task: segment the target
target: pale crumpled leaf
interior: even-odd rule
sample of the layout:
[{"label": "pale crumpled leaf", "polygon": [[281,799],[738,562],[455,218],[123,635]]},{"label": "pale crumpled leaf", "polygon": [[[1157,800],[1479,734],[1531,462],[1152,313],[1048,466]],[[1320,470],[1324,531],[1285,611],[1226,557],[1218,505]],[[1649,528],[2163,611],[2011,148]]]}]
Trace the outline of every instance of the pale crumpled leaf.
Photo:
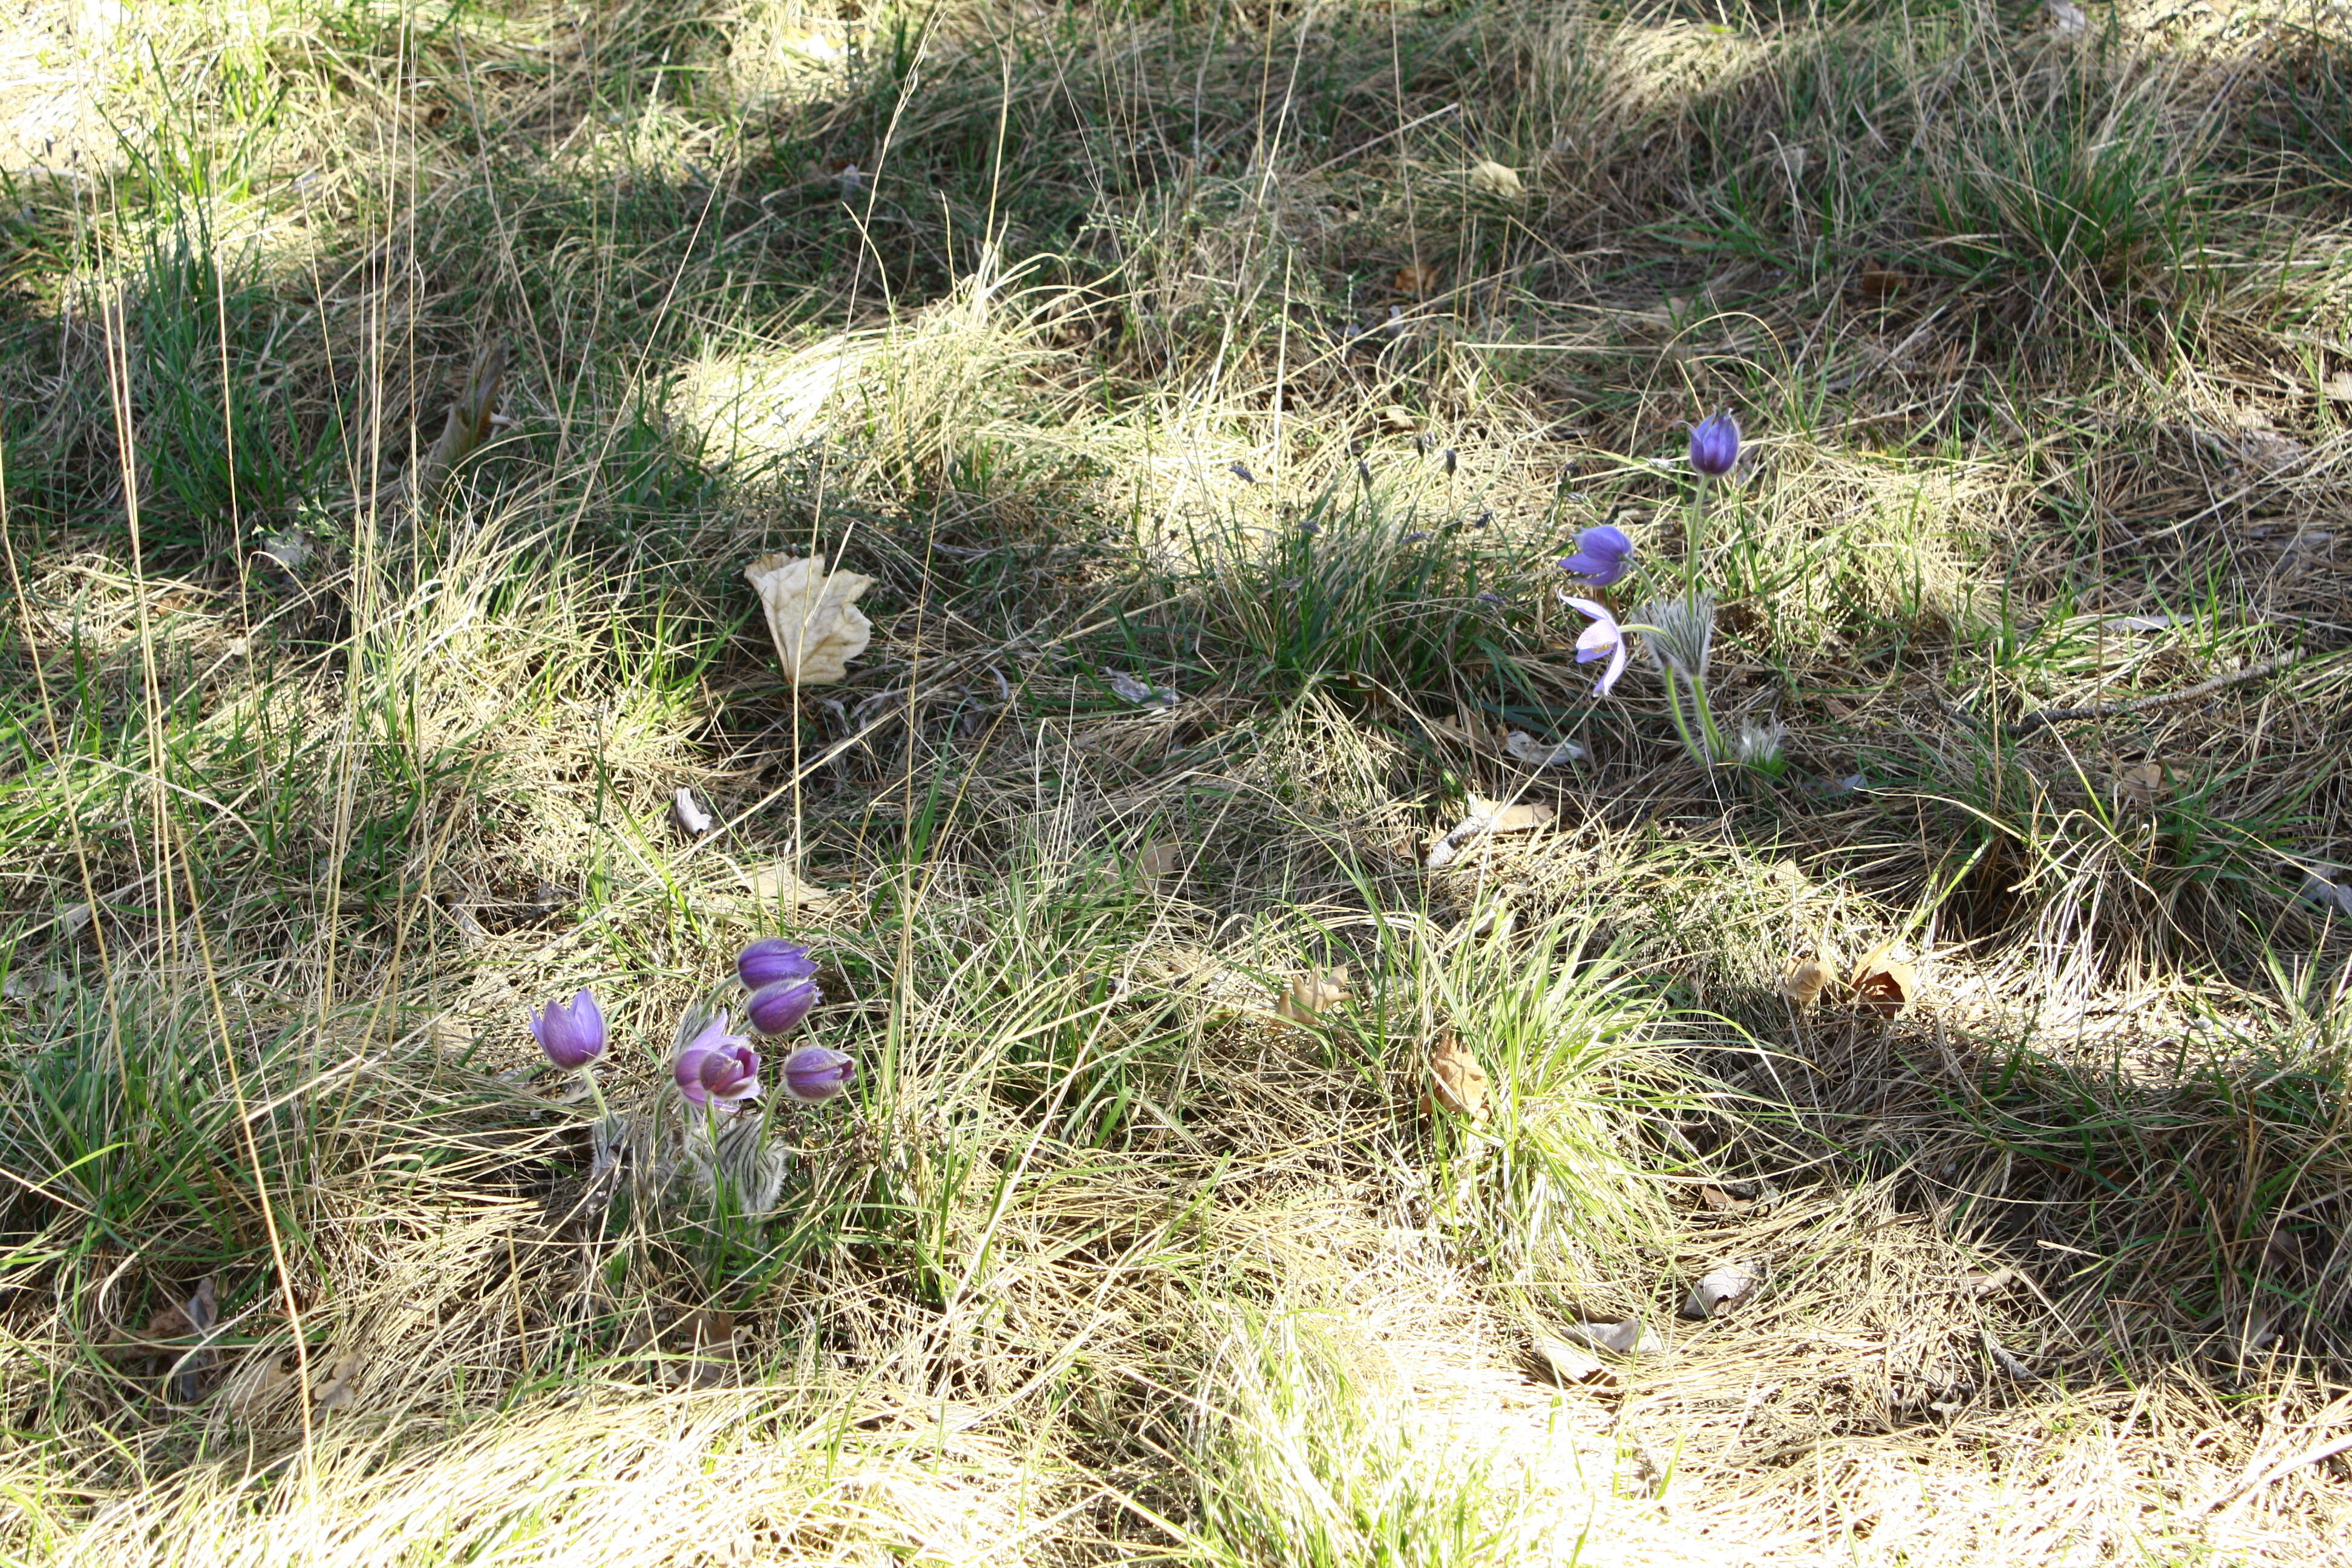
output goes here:
[{"label": "pale crumpled leaf", "polygon": [[1316,968],[1290,982],[1286,993],[1277,1000],[1276,1015],[1289,1022],[1303,1023],[1346,1000],[1349,993],[1349,969],[1343,965],[1327,969]]},{"label": "pale crumpled leaf", "polygon": [[1426,864],[1433,870],[1449,864],[1468,843],[1484,834],[1525,831],[1547,826],[1554,820],[1555,813],[1548,804],[1526,802],[1507,805],[1473,795],[1468,799],[1469,810],[1464,820],[1427,853]]},{"label": "pale crumpled leaf", "polygon": [[1696,1282],[1679,1311],[1684,1319],[1703,1321],[1712,1318],[1724,1308],[1735,1304],[1748,1296],[1758,1284],[1757,1277],[1745,1264],[1730,1264],[1712,1270]]},{"label": "pale crumpled leaf", "polygon": [[1552,745],[1539,742],[1528,732],[1512,731],[1506,737],[1503,749],[1511,758],[1533,767],[1564,767],[1587,757],[1586,749],[1572,741]]},{"label": "pale crumpled leaf", "polygon": [[1519,175],[1514,169],[1490,160],[1482,160],[1472,165],[1469,174],[1469,180],[1473,189],[1482,194],[1514,199],[1524,195],[1524,186]]},{"label": "pale crumpled leaf", "polygon": [[1423,1108],[1434,1105],[1482,1125],[1488,1118],[1488,1076],[1473,1055],[1450,1030],[1433,1051],[1430,1064],[1431,1086]]},{"label": "pale crumpled leaf", "polygon": [[771,553],[747,565],[744,574],[759,596],[787,679],[796,686],[838,682],[846,677],[846,661],[863,653],[871,642],[873,626],[854,604],[873,584],[873,578],[854,573],[825,571],[814,560]]},{"label": "pale crumpled leaf", "polygon": [[1563,1387],[1616,1383],[1617,1374],[1581,1347],[1549,1334],[1535,1333],[1532,1340],[1532,1367],[1539,1377]]},{"label": "pale crumpled leaf", "polygon": [[1646,1327],[1639,1317],[1631,1318],[1619,1322],[1583,1322],[1564,1326],[1558,1336],[1570,1344],[1621,1356],[1633,1356],[1654,1353],[1664,1348],[1664,1339]]},{"label": "pale crumpled leaf", "polygon": [[1830,969],[1820,959],[1805,959],[1794,963],[1780,982],[1779,989],[1783,997],[1793,1005],[1801,1007],[1811,1006],[1819,1001],[1830,979]]},{"label": "pale crumpled leaf", "polygon": [[671,815],[674,822],[681,831],[691,837],[698,837],[710,831],[713,826],[713,818],[698,803],[691,788],[682,786],[673,795]]}]

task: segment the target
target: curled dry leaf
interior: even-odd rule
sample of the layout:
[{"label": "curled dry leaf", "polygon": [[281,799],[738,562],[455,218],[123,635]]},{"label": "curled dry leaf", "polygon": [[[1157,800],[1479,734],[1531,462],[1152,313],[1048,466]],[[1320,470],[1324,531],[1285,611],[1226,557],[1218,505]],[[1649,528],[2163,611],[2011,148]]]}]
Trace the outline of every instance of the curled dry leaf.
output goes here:
[{"label": "curled dry leaf", "polygon": [[1720,1310],[1743,1300],[1755,1289],[1758,1279],[1746,1265],[1733,1264],[1712,1270],[1696,1283],[1680,1309],[1680,1316],[1687,1320],[1705,1321],[1717,1315]]},{"label": "curled dry leaf", "polygon": [[1435,291],[1438,281],[1435,268],[1416,262],[1399,269],[1392,279],[1395,291],[1412,297],[1421,297]]},{"label": "curled dry leaf", "polygon": [[872,624],[854,605],[875,581],[859,574],[825,571],[814,560],[771,553],[747,565],[744,574],[759,596],[787,679],[796,686],[836,682],[845,678],[847,660],[863,653],[871,642]]},{"label": "curled dry leaf", "polygon": [[322,1409],[341,1409],[352,1407],[357,1401],[359,1382],[366,1369],[366,1360],[355,1352],[348,1352],[331,1359],[313,1390],[314,1402]]},{"label": "curled dry leaf", "polygon": [[2152,811],[2162,795],[2167,780],[2166,770],[2160,763],[2147,762],[2121,769],[2116,773],[2116,789],[2118,799],[2125,805],[2144,811]]},{"label": "curled dry leaf", "polygon": [[2352,403],[2352,370],[2339,370],[2322,384],[2321,390],[2327,398],[2336,401]]},{"label": "curled dry leaf", "polygon": [[680,787],[675,794],[672,800],[671,813],[675,825],[688,837],[698,837],[711,831],[714,820],[698,801],[691,788]]},{"label": "curled dry leaf", "polygon": [[1803,959],[1793,963],[1778,986],[1780,994],[1790,1005],[1800,1007],[1810,1007],[1819,1002],[1830,979],[1830,970],[1819,959]]},{"label": "curled dry leaf", "polygon": [[1524,195],[1524,187],[1519,175],[1514,169],[1490,160],[1481,160],[1471,167],[1468,179],[1472,187],[1477,193],[1516,200]]},{"label": "curled dry leaf", "polygon": [[1903,1011],[1918,994],[1918,982],[1914,965],[1893,958],[1894,944],[1892,939],[1869,951],[1856,965],[1850,981],[1856,1001],[1865,1009],[1882,1017],[1892,1018]]},{"label": "curled dry leaf", "polygon": [[1276,1000],[1276,1015],[1290,1022],[1304,1023],[1348,998],[1349,971],[1345,965],[1313,969],[1290,982],[1286,994]]},{"label": "curled dry leaf", "polygon": [[1429,850],[1426,859],[1427,866],[1434,870],[1450,863],[1466,844],[1484,834],[1524,831],[1548,826],[1556,816],[1550,805],[1528,801],[1507,806],[1474,795],[1469,797],[1469,812],[1463,821]]},{"label": "curled dry leaf", "polygon": [[1662,1338],[1645,1326],[1638,1316],[1615,1322],[1582,1322],[1568,1325],[1561,1330],[1559,1337],[1573,1345],[1626,1357],[1654,1353],[1665,1348]]},{"label": "curled dry leaf", "polygon": [[1422,428],[1421,417],[1409,409],[1400,405],[1389,405],[1381,408],[1374,416],[1381,429],[1397,434],[1415,434]]},{"label": "curled dry leaf", "polygon": [[1579,1345],[1551,1335],[1538,1332],[1532,1336],[1530,1366],[1537,1376],[1563,1387],[1614,1384],[1618,1380],[1616,1373]]},{"label": "curled dry leaf", "polygon": [[1439,1106],[1480,1126],[1489,1119],[1488,1076],[1471,1051],[1450,1031],[1444,1035],[1433,1051],[1430,1062],[1430,1084],[1423,1101],[1424,1112]]},{"label": "curled dry leaf", "polygon": [[1174,846],[1152,841],[1147,843],[1136,859],[1137,879],[1153,890],[1158,890],[1168,879],[1181,872],[1184,858],[1182,851]]},{"label": "curled dry leaf", "polygon": [[1545,768],[1565,767],[1588,756],[1586,749],[1574,742],[1563,742],[1555,745],[1539,742],[1527,732],[1513,731],[1506,736],[1503,750],[1514,759],[1533,767]]}]

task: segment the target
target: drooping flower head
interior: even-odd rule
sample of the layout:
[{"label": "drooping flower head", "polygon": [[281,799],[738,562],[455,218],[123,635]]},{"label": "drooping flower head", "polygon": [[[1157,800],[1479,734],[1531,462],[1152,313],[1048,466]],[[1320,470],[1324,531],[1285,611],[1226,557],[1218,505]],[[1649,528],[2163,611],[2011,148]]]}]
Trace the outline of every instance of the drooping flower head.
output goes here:
[{"label": "drooping flower head", "polygon": [[1727,411],[1719,411],[1702,419],[1690,432],[1689,461],[1699,474],[1717,479],[1731,472],[1738,458],[1741,433],[1738,422]]},{"label": "drooping flower head", "polygon": [[783,1034],[801,1021],[823,999],[821,990],[810,980],[783,980],[765,985],[753,993],[746,1006],[751,1026],[761,1033],[771,1036]]},{"label": "drooping flower head", "polygon": [[737,964],[739,976],[747,990],[756,992],[778,983],[805,981],[816,974],[819,967],[805,946],[780,938],[767,938],[752,942],[740,954]]},{"label": "drooping flower head", "polygon": [[1634,546],[1629,536],[1614,526],[1604,524],[1582,530],[1578,536],[1576,552],[1558,562],[1561,570],[1589,579],[1595,586],[1607,587],[1616,583],[1630,571]]},{"label": "drooping flower head", "polygon": [[583,987],[570,1003],[553,1002],[530,1018],[530,1026],[542,1051],[554,1065],[568,1071],[582,1068],[605,1050],[608,1041],[607,1024],[592,993]]},{"label": "drooping flower head", "polygon": [[1578,663],[1587,663],[1605,658],[1609,661],[1604,672],[1594,687],[1595,696],[1608,697],[1627,666],[1628,653],[1622,630],[1614,615],[1605,606],[1594,601],[1561,595],[1564,603],[1591,617],[1593,622],[1580,634],[1576,643]]},{"label": "drooping flower head", "polygon": [[784,1091],[794,1100],[811,1102],[825,1100],[841,1094],[856,1079],[856,1063],[848,1055],[822,1047],[809,1046],[795,1050],[785,1058],[782,1067]]},{"label": "drooping flower head", "polygon": [[730,1104],[757,1096],[761,1091],[758,1077],[761,1060],[747,1037],[727,1033],[729,1016],[723,1011],[682,1049],[673,1068],[676,1080],[688,1101],[700,1107],[715,1102]]}]

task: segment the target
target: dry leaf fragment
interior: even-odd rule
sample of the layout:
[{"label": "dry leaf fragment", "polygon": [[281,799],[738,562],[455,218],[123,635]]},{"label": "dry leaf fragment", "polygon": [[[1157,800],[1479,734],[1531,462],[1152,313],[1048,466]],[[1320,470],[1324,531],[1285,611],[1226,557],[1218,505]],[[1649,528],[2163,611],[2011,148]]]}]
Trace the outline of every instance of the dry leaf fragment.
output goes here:
[{"label": "dry leaf fragment", "polygon": [[1996,1295],[2007,1289],[2021,1278],[2016,1268],[2004,1267],[1984,1274],[1970,1276],[1964,1283],[1961,1293],[1969,1298],[1982,1299]]},{"label": "dry leaf fragment", "polygon": [[1616,1373],[1580,1346],[1549,1334],[1537,1333],[1532,1336],[1531,1367],[1538,1376],[1563,1387],[1615,1384],[1618,1380]]},{"label": "dry leaf fragment", "polygon": [[1375,417],[1381,429],[1399,434],[1412,434],[1418,432],[1422,426],[1421,417],[1402,405],[1391,405],[1379,409]]},{"label": "dry leaf fragment", "polygon": [[1521,178],[1514,169],[1489,160],[1480,160],[1469,170],[1469,181],[1473,189],[1479,193],[1516,200],[1525,194]]},{"label": "dry leaf fragment", "polygon": [[795,686],[837,682],[845,678],[847,660],[863,653],[871,642],[872,624],[854,604],[873,584],[873,578],[854,573],[826,572],[814,560],[771,553],[745,567],[745,576],[760,597],[772,639],[778,650],[787,679]]},{"label": "dry leaf fragment", "polygon": [[1664,1348],[1663,1339],[1645,1326],[1638,1316],[1615,1322],[1582,1322],[1565,1326],[1559,1336],[1571,1344],[1622,1356],[1633,1356],[1654,1353]]},{"label": "dry leaf fragment", "polygon": [[1180,694],[1171,689],[1158,688],[1124,672],[1108,672],[1108,681],[1114,692],[1123,700],[1139,705],[1173,706],[1181,700]]},{"label": "dry leaf fragment", "polygon": [[1754,1289],[1758,1282],[1756,1277],[1746,1265],[1733,1264],[1712,1270],[1695,1284],[1680,1310],[1680,1316],[1687,1320],[1703,1321],[1710,1319],[1725,1307],[1736,1304]]},{"label": "dry leaf fragment", "polygon": [[1713,1212],[1734,1214],[1746,1213],[1755,1206],[1753,1201],[1739,1198],[1712,1184],[1702,1184],[1697,1190],[1697,1194],[1703,1205]]},{"label": "dry leaf fragment", "polygon": [[1138,879],[1157,891],[1168,878],[1180,872],[1183,864],[1183,852],[1176,847],[1152,841],[1147,843],[1137,858],[1136,869]]},{"label": "dry leaf fragment", "polygon": [[2115,781],[2117,796],[2123,804],[2145,811],[2153,811],[2166,783],[2166,770],[2160,763],[2147,762],[2117,771]]},{"label": "dry leaf fragment", "polygon": [[1286,993],[1276,1001],[1276,1015],[1289,1022],[1303,1024],[1322,1012],[1335,1006],[1348,997],[1349,970],[1345,965],[1329,968],[1315,968],[1290,982]]},{"label": "dry leaf fragment", "polygon": [[1868,952],[1855,967],[1850,984],[1861,1006],[1882,1017],[1895,1017],[1916,996],[1918,984],[1915,967],[1892,957],[1895,943],[1891,939]]},{"label": "dry leaf fragment", "polygon": [[2327,399],[2342,402],[2352,402],[2352,370],[2342,370],[2336,373],[2322,384],[2321,391]]},{"label": "dry leaf fragment", "polygon": [[1463,821],[1430,849],[1425,862],[1430,868],[1439,868],[1450,863],[1468,842],[1484,834],[1525,831],[1547,826],[1555,818],[1553,808],[1542,803],[1526,802],[1507,805],[1473,795],[1468,797],[1469,811]]},{"label": "dry leaf fragment", "polygon": [[1513,731],[1507,733],[1503,749],[1511,758],[1531,766],[1540,768],[1565,767],[1587,758],[1586,749],[1572,741],[1549,745],[1522,731]]},{"label": "dry leaf fragment", "polygon": [[710,831],[713,826],[713,819],[698,801],[691,788],[682,786],[673,795],[671,809],[672,819],[679,830],[690,837],[698,837]]},{"label": "dry leaf fragment", "polygon": [[1439,282],[1434,268],[1424,264],[1415,263],[1398,269],[1392,280],[1395,292],[1416,298],[1433,292]]},{"label": "dry leaf fragment", "polygon": [[1475,1125],[1482,1125],[1489,1119],[1488,1076],[1469,1049],[1449,1030],[1433,1049],[1430,1062],[1431,1085],[1423,1098],[1424,1112],[1441,1105],[1447,1111],[1468,1118]]},{"label": "dry leaf fragment", "polygon": [[824,906],[835,899],[835,894],[805,883],[792,869],[781,865],[773,865],[758,869],[747,877],[753,899],[764,904],[775,904],[786,910]]},{"label": "dry leaf fragment", "polygon": [[365,1359],[353,1351],[336,1357],[328,1364],[313,1393],[314,1401],[322,1409],[339,1409],[352,1407],[357,1401],[359,1381],[366,1368]]},{"label": "dry leaf fragment", "polygon": [[1817,959],[1804,959],[1793,963],[1779,984],[1780,993],[1791,1005],[1809,1008],[1819,1001],[1830,979],[1830,973],[1826,965]]},{"label": "dry leaf fragment", "polygon": [[2322,867],[2307,871],[2298,895],[2305,901],[2325,910],[2332,910],[2352,917],[2352,881],[2344,880],[2346,873],[2335,867]]}]

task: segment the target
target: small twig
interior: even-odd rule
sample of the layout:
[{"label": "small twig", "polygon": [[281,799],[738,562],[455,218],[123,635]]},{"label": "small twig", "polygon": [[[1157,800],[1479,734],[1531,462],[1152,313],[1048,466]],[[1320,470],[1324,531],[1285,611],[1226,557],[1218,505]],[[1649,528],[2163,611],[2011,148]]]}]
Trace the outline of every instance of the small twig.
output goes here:
[{"label": "small twig", "polygon": [[2026,715],[2011,726],[2013,733],[2068,722],[2135,715],[2138,713],[2192,703],[2234,685],[2266,678],[2288,667],[2291,660],[2276,658],[2223,675],[2180,691],[2072,709],[2044,709]]}]

